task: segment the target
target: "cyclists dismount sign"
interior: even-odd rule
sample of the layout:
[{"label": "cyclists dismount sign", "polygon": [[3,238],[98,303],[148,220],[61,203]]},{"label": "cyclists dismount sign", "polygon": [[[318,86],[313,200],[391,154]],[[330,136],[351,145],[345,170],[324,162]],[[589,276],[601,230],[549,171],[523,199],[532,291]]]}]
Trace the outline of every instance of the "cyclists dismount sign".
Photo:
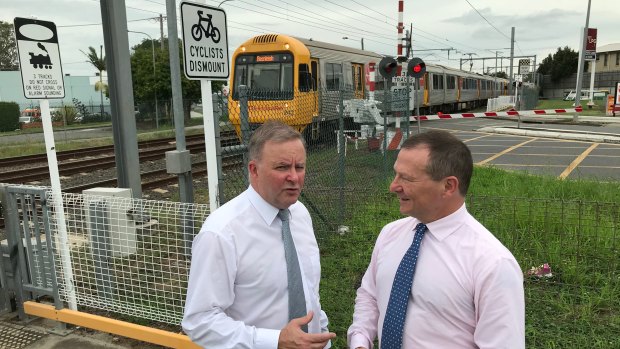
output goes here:
[{"label": "cyclists dismount sign", "polygon": [[184,1],[180,5],[184,54],[184,67],[185,75],[190,79],[207,79],[224,80],[229,77],[229,61],[227,37],[226,13],[221,9]]}]

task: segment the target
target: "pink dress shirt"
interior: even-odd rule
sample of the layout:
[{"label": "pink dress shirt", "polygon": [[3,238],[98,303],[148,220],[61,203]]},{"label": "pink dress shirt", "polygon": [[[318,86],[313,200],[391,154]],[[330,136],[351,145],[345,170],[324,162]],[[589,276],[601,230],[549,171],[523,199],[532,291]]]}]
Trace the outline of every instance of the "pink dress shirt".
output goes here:
[{"label": "pink dress shirt", "polygon": [[[525,309],[522,271],[512,254],[483,226],[471,216],[463,205],[459,210],[444,218],[427,224],[428,230],[422,241],[405,322],[403,338],[403,349],[429,349],[506,348],[525,349]],[[411,216],[385,225],[376,242],[368,269],[357,292],[353,322],[348,331],[349,348],[363,347],[372,349],[374,338],[380,338],[385,314],[395,273],[400,262],[414,238],[414,228],[419,221]]]}]

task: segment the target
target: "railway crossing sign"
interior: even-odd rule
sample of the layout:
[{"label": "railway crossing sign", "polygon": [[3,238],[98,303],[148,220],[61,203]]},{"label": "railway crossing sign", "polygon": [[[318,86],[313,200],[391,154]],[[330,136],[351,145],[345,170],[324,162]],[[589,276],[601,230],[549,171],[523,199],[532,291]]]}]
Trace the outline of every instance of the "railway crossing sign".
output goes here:
[{"label": "railway crossing sign", "polygon": [[17,17],[13,19],[22,79],[24,95],[26,99],[61,99],[65,97],[64,84],[56,27],[53,22]]},{"label": "railway crossing sign", "polygon": [[184,72],[188,79],[203,79],[226,80],[229,76],[229,61],[227,35],[226,15],[223,9],[207,6],[201,4],[183,1],[180,5],[184,59]]},{"label": "railway crossing sign", "polygon": [[530,59],[520,59],[519,62],[519,74],[528,74],[530,71]]}]

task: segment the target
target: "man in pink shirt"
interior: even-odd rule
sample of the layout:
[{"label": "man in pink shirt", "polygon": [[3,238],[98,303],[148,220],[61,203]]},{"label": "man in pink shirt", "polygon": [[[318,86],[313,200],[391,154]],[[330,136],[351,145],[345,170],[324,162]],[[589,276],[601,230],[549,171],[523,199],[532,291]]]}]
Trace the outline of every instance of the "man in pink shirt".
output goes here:
[{"label": "man in pink shirt", "polygon": [[[525,309],[522,271],[512,254],[490,232],[468,213],[465,206],[465,198],[473,171],[473,161],[468,146],[446,131],[428,131],[405,140],[394,166],[395,176],[389,190],[397,195],[400,205],[400,212],[408,217],[386,224],[377,239],[368,268],[357,291],[353,321],[348,331],[349,348],[372,348],[374,340],[378,337],[381,349],[450,349],[525,348]],[[403,306],[397,306],[399,294],[403,294]]]}]

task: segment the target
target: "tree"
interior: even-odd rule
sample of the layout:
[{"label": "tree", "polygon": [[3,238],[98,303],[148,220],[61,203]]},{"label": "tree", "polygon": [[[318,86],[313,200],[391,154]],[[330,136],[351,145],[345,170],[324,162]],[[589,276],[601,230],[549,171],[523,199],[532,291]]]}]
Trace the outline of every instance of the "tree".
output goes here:
[{"label": "tree", "polygon": [[[131,63],[132,77],[134,92],[134,97],[137,103],[154,104],[155,98],[160,101],[169,101],[172,97],[172,90],[167,39],[164,39],[164,50],[160,49],[160,41],[155,39],[152,44],[150,39],[145,39],[140,43],[132,48]],[[189,121],[191,104],[197,101],[201,98],[201,92],[200,81],[187,79],[183,72],[183,48],[181,40],[179,38],[179,51],[184,117],[186,121]],[[221,81],[213,81],[213,91],[218,91],[224,83]],[[153,65],[153,47],[154,49],[155,61]]]},{"label": "tree", "polygon": [[558,47],[557,52],[553,56],[550,54],[545,58],[542,61],[538,69],[538,73],[546,75],[550,75],[553,82],[557,82],[564,78],[569,76],[576,72],[578,67],[578,60],[579,56],[578,52],[574,51],[567,46],[563,48]]},{"label": "tree", "polygon": [[500,72],[488,74],[489,76],[501,78],[506,79],[508,79],[508,75],[503,71],[498,71]]},{"label": "tree", "polygon": [[89,45],[89,52],[87,53],[81,50],[80,51],[87,57],[89,62],[99,71],[99,82],[95,84],[95,91],[99,91],[101,96],[100,113],[103,117],[104,113],[103,102],[103,94],[105,93],[106,97],[109,97],[109,93],[107,84],[103,83],[102,78],[102,71],[106,70],[106,66],[105,59],[102,52],[102,46],[100,46],[100,53],[98,56],[95,48]]},{"label": "tree", "polygon": [[13,24],[4,21],[0,21],[0,70],[6,70],[10,71],[15,70],[19,70],[19,65],[18,60],[16,43],[14,33],[14,29]]}]

